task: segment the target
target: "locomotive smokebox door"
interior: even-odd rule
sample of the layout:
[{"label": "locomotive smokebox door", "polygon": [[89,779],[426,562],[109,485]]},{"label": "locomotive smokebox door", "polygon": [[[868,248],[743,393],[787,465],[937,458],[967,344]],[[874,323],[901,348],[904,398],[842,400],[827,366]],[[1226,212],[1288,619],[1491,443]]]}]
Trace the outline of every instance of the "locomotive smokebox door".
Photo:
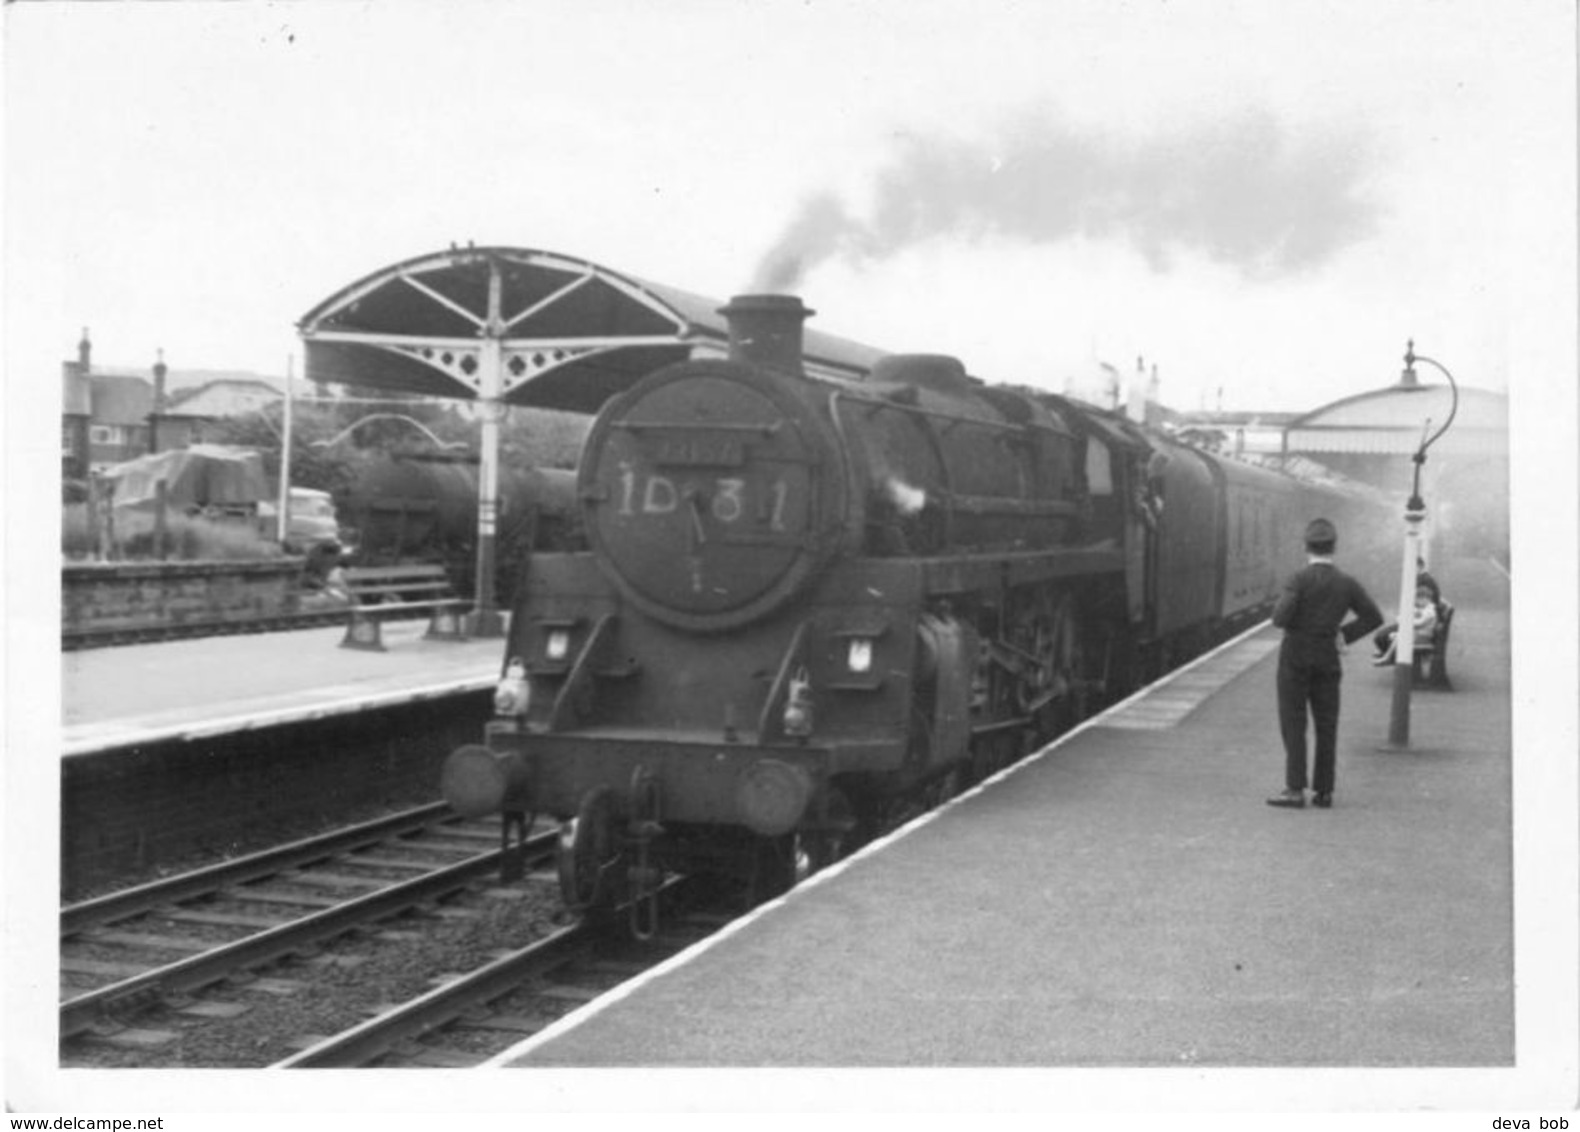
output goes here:
[{"label": "locomotive smokebox door", "polygon": [[788,602],[822,563],[836,541],[824,527],[842,514],[843,477],[824,434],[826,427],[805,398],[762,371],[724,362],[694,362],[652,374],[610,408],[589,437],[579,485],[599,566],[634,604],[657,619],[694,632],[736,628]]}]

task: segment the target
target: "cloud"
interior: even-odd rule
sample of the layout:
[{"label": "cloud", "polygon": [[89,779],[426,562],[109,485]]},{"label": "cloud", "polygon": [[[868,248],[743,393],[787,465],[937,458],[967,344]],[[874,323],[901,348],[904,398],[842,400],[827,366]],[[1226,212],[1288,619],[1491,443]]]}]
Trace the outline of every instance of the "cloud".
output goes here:
[{"label": "cloud", "polygon": [[829,191],[808,196],[759,264],[750,290],[792,291],[820,264],[834,258],[855,265],[880,261],[935,237],[1051,244],[1076,238],[1129,241],[1156,272],[1167,272],[1181,255],[1203,256],[1252,278],[1273,278],[1314,268],[1377,231],[1383,211],[1369,193],[1377,164],[1374,144],[1363,131],[1304,133],[1294,138],[1267,113],[1254,111],[1182,131],[1138,139],[1080,130],[1040,117],[1023,116],[983,142],[910,134],[899,139],[889,160],[873,174],[870,213],[859,217]]}]

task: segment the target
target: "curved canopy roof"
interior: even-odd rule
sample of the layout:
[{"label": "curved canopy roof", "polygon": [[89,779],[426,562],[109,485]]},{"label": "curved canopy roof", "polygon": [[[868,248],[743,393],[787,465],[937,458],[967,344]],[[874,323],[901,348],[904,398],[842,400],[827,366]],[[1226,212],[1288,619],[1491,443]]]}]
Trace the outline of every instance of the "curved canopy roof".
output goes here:
[{"label": "curved canopy roof", "polygon": [[[1447,384],[1400,384],[1332,402],[1288,423],[1285,434],[1287,452],[1412,455],[1425,437],[1437,431],[1449,418],[1454,398]],[[1508,452],[1508,408],[1507,395],[1461,386],[1452,424],[1431,449],[1436,453],[1499,455]]]},{"label": "curved canopy roof", "polygon": [[[497,341],[503,401],[512,404],[590,412],[656,368],[695,356],[723,356],[729,340],[720,301],[626,275],[584,260],[540,250],[494,246],[456,248],[399,262],[349,284],[308,311],[297,324],[305,346],[306,376],[311,380],[349,383],[433,396],[473,400],[486,395],[486,371]],[[885,351],[808,329],[803,349],[810,372],[861,378]]]}]

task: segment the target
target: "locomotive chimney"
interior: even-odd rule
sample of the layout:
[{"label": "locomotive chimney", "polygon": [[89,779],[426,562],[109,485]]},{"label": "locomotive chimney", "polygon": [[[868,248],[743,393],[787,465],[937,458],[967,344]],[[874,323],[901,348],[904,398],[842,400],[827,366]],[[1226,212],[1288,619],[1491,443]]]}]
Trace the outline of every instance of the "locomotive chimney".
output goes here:
[{"label": "locomotive chimney", "polygon": [[729,336],[729,355],[731,359],[759,365],[798,375],[803,373],[803,321],[815,313],[793,295],[749,294],[735,296],[719,311],[727,320]]},{"label": "locomotive chimney", "polygon": [[1146,391],[1144,359],[1138,355],[1135,371],[1131,378],[1127,388],[1126,405],[1126,416],[1135,423],[1144,424],[1146,420],[1146,408],[1145,403]]}]

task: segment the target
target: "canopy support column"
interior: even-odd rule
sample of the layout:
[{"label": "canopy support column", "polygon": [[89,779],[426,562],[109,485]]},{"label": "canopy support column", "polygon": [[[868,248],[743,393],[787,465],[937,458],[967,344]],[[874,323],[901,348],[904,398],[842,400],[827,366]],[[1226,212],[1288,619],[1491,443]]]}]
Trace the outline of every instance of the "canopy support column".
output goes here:
[{"label": "canopy support column", "polygon": [[482,332],[479,394],[481,422],[477,552],[474,609],[468,621],[468,633],[474,637],[498,637],[503,635],[503,620],[496,606],[496,571],[500,430],[500,423],[508,411],[504,398],[503,338],[507,328],[501,314],[501,278],[498,262],[490,258],[489,265],[488,310]]}]

